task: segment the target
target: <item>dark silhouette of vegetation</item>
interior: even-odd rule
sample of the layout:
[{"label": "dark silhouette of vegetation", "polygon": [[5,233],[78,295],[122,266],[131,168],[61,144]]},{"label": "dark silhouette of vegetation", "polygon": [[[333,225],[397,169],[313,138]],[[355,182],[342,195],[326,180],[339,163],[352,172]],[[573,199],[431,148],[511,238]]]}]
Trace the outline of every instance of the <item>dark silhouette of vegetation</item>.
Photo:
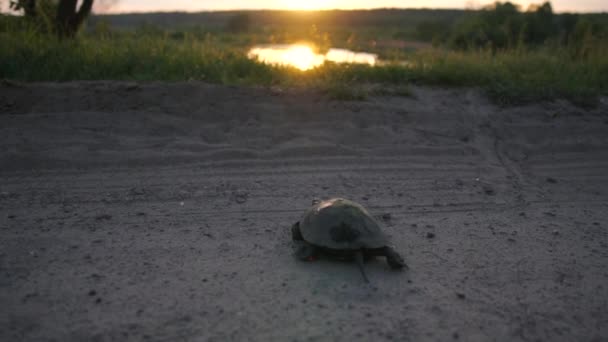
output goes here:
[{"label": "dark silhouette of vegetation", "polygon": [[251,27],[251,17],[246,13],[240,13],[233,16],[228,20],[227,27],[227,31],[234,33],[239,33],[248,32]]},{"label": "dark silhouette of vegetation", "polygon": [[49,0],[15,0],[10,3],[11,9],[18,11],[23,10],[24,18],[34,25],[40,31],[56,33],[60,38],[70,38],[74,36],[82,25],[91,12],[93,6],[94,0],[82,0],[80,6],[78,6],[78,0],[61,0],[57,3]]},{"label": "dark silhouette of vegetation", "polygon": [[593,14],[576,14],[570,13],[558,14],[554,13],[550,2],[529,6],[524,12],[519,6],[509,2],[497,2],[480,10],[468,11],[468,15],[460,16],[453,24],[445,20],[437,21],[424,21],[416,25],[416,39],[431,42],[460,50],[481,49],[499,50],[529,48],[537,48],[549,45],[569,48],[575,56],[586,54],[593,44],[605,43],[608,39],[608,14],[603,13]]},{"label": "dark silhouette of vegetation", "polygon": [[426,21],[419,23],[416,27],[416,38],[422,41],[429,41],[438,44],[445,41],[445,37],[449,36],[450,27],[450,23],[443,21]]},{"label": "dark silhouette of vegetation", "polygon": [[531,47],[540,46],[544,44],[552,44],[571,45],[575,42],[579,43],[587,39],[605,39],[608,29],[605,21],[602,26],[599,22],[592,22],[588,19],[589,15],[584,17],[574,14],[555,15],[551,5],[548,1],[540,5],[531,5],[526,11],[522,11],[518,6],[508,2],[497,2],[484,9],[462,19],[455,27],[452,33],[447,39],[451,47],[460,49],[483,48],[499,49],[516,48],[524,46]]},{"label": "dark silhouette of vegetation", "polygon": [[[264,31],[268,30],[275,31],[287,30],[292,31],[298,28],[307,29],[315,24],[320,31],[330,31],[335,32],[335,28],[341,28],[358,31],[362,29],[385,29],[394,28],[404,32],[413,31],[420,22],[446,22],[451,24],[468,13],[462,10],[422,9],[375,9],[373,10],[342,10],[310,11],[305,14],[295,11],[273,10],[251,10],[244,12],[225,11],[209,12],[166,12],[144,13],[109,14],[103,16],[114,29],[135,29],[144,22],[166,30],[182,29],[186,27],[201,26],[208,30],[215,31],[223,31],[227,29],[229,21],[239,13],[246,13],[251,20],[250,32]],[[412,35],[407,35],[407,39],[416,38]]]}]

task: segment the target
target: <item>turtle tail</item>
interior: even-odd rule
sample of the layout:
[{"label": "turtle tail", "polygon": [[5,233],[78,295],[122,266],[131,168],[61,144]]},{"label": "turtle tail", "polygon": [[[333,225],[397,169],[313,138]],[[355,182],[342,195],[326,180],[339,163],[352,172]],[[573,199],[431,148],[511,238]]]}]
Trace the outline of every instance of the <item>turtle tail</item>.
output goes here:
[{"label": "turtle tail", "polygon": [[366,283],[369,283],[369,279],[368,279],[364,269],[364,261],[363,254],[362,250],[358,250],[355,254],[355,260],[357,264],[363,278]]}]

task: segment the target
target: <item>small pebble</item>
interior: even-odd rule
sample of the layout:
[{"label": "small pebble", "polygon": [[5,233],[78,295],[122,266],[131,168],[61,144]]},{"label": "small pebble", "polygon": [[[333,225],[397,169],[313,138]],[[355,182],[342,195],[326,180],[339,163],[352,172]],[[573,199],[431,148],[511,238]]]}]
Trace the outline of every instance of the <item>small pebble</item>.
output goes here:
[{"label": "small pebble", "polygon": [[241,194],[236,196],[235,201],[239,204],[245,203],[247,201],[247,197],[248,196],[244,195]]},{"label": "small pebble", "polygon": [[105,214],[101,214],[103,215],[99,215],[95,217],[95,220],[100,221],[105,220],[109,220],[113,217],[111,215]]},{"label": "small pebble", "polygon": [[463,293],[457,293],[457,297],[460,299],[465,299],[466,297],[467,296]]},{"label": "small pebble", "polygon": [[435,234],[431,232],[428,232],[426,235],[427,238],[429,239],[433,239],[435,236]]},{"label": "small pebble", "polygon": [[495,195],[495,191],[492,187],[488,186],[484,186],[483,189],[484,193],[487,195],[491,196]]}]

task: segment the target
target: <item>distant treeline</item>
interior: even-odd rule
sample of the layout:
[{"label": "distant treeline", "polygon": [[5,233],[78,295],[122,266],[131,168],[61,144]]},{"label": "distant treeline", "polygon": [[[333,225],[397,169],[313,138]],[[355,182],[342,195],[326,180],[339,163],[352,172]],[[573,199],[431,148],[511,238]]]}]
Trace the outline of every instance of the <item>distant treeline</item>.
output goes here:
[{"label": "distant treeline", "polygon": [[[568,47],[577,54],[583,53],[598,44],[606,44],[608,40],[608,13],[589,13],[581,14],[563,13],[555,14],[549,2],[523,8],[510,2],[497,2],[484,8],[473,10],[408,9],[398,9],[306,11],[308,12],[271,10],[230,11],[187,13],[183,12],[143,13],[111,15],[99,15],[89,18],[86,24],[89,32],[106,36],[132,32],[139,35],[165,35],[170,38],[182,39],[186,36],[204,40],[210,35],[221,38],[224,43],[238,43],[244,46],[256,43],[288,43],[302,40],[311,42],[322,49],[329,46],[368,50],[373,48],[384,57],[392,49],[415,46],[412,41],[429,43],[457,50],[483,49],[500,50],[551,45]],[[13,30],[28,23],[16,17],[5,17],[2,22],[11,23],[10,27],[2,24],[0,30]],[[44,8],[38,5],[41,15]],[[38,15],[43,19],[48,16]]]},{"label": "distant treeline", "polygon": [[462,49],[485,47],[496,49],[516,48],[522,46],[536,46],[545,44],[574,45],[588,43],[592,40],[599,40],[608,38],[608,14],[554,14],[550,3],[546,2],[540,5],[531,5],[526,11],[522,11],[520,7],[509,2],[497,2],[492,5],[462,18],[452,25],[439,21],[430,21],[419,24],[417,28],[418,38],[446,44],[451,47]]},{"label": "distant treeline", "polygon": [[270,30],[280,28],[291,29],[295,27],[309,28],[312,24],[322,30],[329,30],[333,28],[351,28],[355,30],[362,27],[368,27],[386,28],[386,27],[415,29],[418,24],[431,21],[447,22],[451,23],[467,14],[465,10],[415,9],[377,9],[375,10],[342,10],[310,11],[306,12],[275,10],[224,11],[191,13],[179,12],[141,13],[110,15],[99,15],[95,19],[106,21],[111,27],[121,29],[133,29],[143,25],[155,26],[164,29],[182,29],[194,26],[200,26],[210,30],[221,30],[227,27],[229,21],[235,16],[244,14],[248,16],[253,27],[262,30]]},{"label": "distant treeline", "polygon": [[577,44],[592,39],[605,39],[608,35],[608,13],[591,13],[579,14],[565,13],[555,14],[549,2],[530,6],[524,10],[519,6],[509,2],[497,2],[481,9],[473,10],[403,9],[387,9],[346,11],[338,10],[305,12],[269,10],[204,12],[194,13],[175,12],[108,15],[95,16],[89,23],[89,28],[93,28],[101,23],[113,29],[139,29],[143,28],[169,31],[228,32],[244,32],[274,34],[281,31],[308,31],[313,25],[316,31],[328,33],[333,36],[352,32],[373,31],[377,39],[394,39],[423,41],[458,49],[485,48],[499,49],[540,45],[548,43],[567,45]]}]

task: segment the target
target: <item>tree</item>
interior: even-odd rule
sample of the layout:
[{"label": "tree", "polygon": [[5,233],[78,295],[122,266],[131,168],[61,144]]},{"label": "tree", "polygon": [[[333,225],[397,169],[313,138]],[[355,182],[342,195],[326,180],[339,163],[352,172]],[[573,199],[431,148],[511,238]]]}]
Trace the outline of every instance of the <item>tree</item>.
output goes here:
[{"label": "tree", "polygon": [[530,6],[526,15],[527,35],[526,39],[528,43],[535,44],[542,44],[550,37],[556,33],[553,13],[551,4],[548,1],[539,6],[535,5]]},{"label": "tree", "polygon": [[82,0],[80,6],[78,6],[78,0],[61,0],[52,2],[48,0],[12,0],[10,3],[10,8],[17,11],[23,10],[25,18],[31,20],[37,20],[41,12],[55,12],[53,13],[45,13],[47,17],[51,17],[51,30],[61,38],[70,38],[74,36],[92,11],[94,0]]},{"label": "tree", "polygon": [[458,48],[485,47],[490,47],[494,49],[510,48],[523,45],[538,46],[543,44],[553,37],[559,38],[555,17],[550,3],[546,2],[539,5],[531,5],[526,12],[522,12],[518,6],[508,2],[496,2],[480,11],[466,17],[456,26],[451,35],[452,45]]},{"label": "tree", "polygon": [[465,49],[470,48],[486,47],[494,49],[501,49],[510,47],[515,45],[522,25],[521,14],[518,6],[508,2],[503,3],[495,2],[494,4],[487,6],[482,10],[474,13],[470,16],[464,18],[455,28],[451,37],[451,42],[452,46]]},{"label": "tree", "polygon": [[77,5],[78,0],[61,0],[58,5],[56,19],[56,32],[61,37],[73,37],[91,12],[94,0],[83,0],[79,9]]}]

